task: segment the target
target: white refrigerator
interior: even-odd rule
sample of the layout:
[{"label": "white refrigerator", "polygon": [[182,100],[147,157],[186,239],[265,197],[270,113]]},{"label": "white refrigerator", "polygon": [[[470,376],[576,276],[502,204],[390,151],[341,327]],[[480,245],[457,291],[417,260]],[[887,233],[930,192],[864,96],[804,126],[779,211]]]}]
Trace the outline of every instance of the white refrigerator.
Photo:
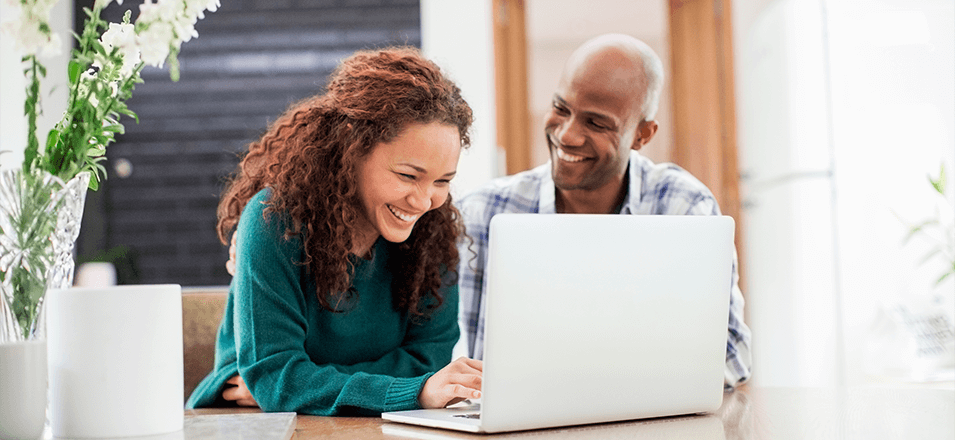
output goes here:
[{"label": "white refrigerator", "polygon": [[[744,207],[746,316],[753,332],[753,383],[763,386],[853,386],[891,382],[945,383],[955,379],[955,275],[936,285],[935,280],[950,266],[940,254],[921,261],[937,244],[919,233],[905,242],[910,226],[934,217],[951,225],[955,175],[955,3],[951,0],[779,0],[766,6],[738,46],[737,80],[741,172]],[[934,191],[927,176],[938,177],[943,162],[948,169],[947,201]]]}]

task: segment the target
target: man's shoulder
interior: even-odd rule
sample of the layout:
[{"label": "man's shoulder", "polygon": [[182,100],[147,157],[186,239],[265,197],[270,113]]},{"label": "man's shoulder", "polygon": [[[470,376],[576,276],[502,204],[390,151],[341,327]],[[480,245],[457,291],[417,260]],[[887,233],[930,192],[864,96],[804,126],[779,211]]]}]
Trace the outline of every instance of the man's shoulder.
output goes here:
[{"label": "man's shoulder", "polygon": [[665,187],[678,187],[686,191],[700,193],[706,195],[713,196],[708,187],[697,178],[689,172],[676,164],[667,162],[661,163],[655,163],[644,157],[640,156],[637,162],[641,171],[643,184],[645,189],[651,189]]},{"label": "man's shoulder", "polygon": [[642,212],[658,214],[684,214],[695,213],[700,209],[707,211],[718,210],[714,196],[710,189],[697,178],[681,167],[672,163],[655,163],[643,157],[638,157],[631,163],[636,164],[639,175],[637,176],[640,186],[639,190],[641,195],[639,206],[635,208],[637,212]]},{"label": "man's shoulder", "polygon": [[547,170],[546,165],[514,174],[493,179],[459,199],[457,206],[464,211],[492,211],[501,212],[514,210],[519,211],[528,211],[535,207],[539,200],[541,186]]}]

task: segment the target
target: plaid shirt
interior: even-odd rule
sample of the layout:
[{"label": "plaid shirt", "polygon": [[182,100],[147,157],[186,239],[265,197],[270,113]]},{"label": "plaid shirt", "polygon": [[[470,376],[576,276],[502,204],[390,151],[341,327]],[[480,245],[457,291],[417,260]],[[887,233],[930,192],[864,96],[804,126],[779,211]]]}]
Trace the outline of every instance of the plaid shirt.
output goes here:
[{"label": "plaid shirt", "polygon": [[[490,219],[498,213],[555,213],[555,187],[548,163],[531,170],[496,179],[460,200],[457,204],[463,216],[467,233],[474,241],[464,240],[460,247],[461,261],[459,267],[460,311],[459,320],[469,357],[483,359],[485,311],[483,299],[485,294],[484,271],[487,261],[488,234]],[[619,214],[646,215],[720,215],[717,202],[708,188],[686,171],[673,164],[657,164],[633,151],[629,163],[629,190]],[[743,321],[744,300],[738,286],[737,259],[734,252],[729,315],[725,373],[725,387],[730,388],[750,378],[750,330]]]}]

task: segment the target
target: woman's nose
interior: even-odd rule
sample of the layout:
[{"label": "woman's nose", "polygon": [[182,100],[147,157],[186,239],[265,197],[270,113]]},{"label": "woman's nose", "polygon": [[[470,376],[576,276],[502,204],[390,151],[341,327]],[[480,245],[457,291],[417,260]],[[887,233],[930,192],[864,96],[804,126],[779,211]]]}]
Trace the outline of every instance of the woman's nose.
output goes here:
[{"label": "woman's nose", "polygon": [[420,211],[426,211],[430,209],[433,204],[432,195],[434,190],[427,188],[416,187],[409,195],[407,198],[410,206],[414,209]]}]

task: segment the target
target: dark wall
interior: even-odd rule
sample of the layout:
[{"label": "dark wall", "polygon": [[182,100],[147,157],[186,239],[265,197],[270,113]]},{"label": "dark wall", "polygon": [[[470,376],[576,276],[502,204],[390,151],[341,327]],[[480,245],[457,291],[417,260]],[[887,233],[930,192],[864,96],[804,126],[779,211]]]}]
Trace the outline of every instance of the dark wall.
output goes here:
[{"label": "dark wall", "polygon": [[[175,283],[187,286],[228,284],[230,279],[223,266],[229,254],[216,235],[216,208],[225,177],[235,170],[239,155],[290,103],[322,91],[327,77],[339,60],[357,50],[397,44],[420,46],[420,14],[417,0],[222,0],[222,7],[197,23],[198,38],[183,44],[180,55],[181,77],[177,84],[170,81],[167,69],[146,68],[141,75],[146,83],[138,85],[127,105],[141,120],[123,119],[127,132],[107,149],[109,177],[98,192],[90,192],[77,249],[79,262],[93,259],[114,261],[118,266],[120,283]],[[132,8],[134,20],[139,11],[136,1],[127,1],[121,6],[113,4],[103,13],[109,21],[120,21],[124,11]],[[131,172],[125,177],[116,169],[130,164]],[[77,17],[82,17],[83,1],[77,0]]]}]

